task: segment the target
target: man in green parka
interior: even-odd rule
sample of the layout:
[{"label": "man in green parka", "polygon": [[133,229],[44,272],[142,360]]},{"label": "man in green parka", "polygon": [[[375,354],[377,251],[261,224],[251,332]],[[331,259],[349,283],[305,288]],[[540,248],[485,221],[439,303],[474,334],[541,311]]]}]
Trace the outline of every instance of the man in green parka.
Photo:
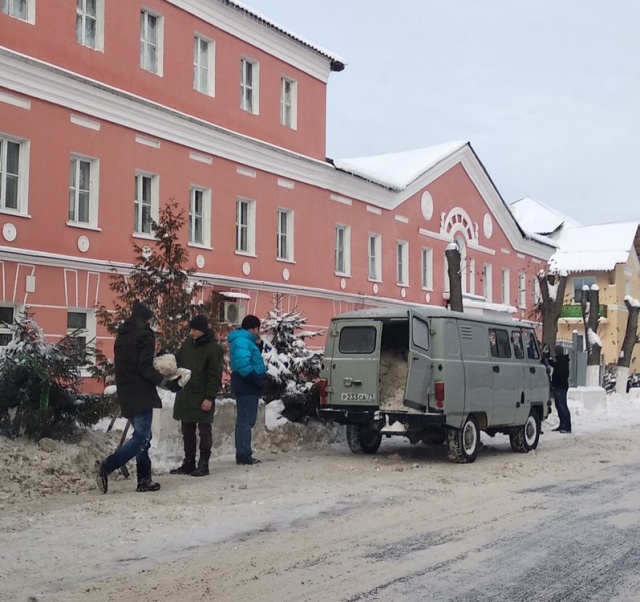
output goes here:
[{"label": "man in green parka", "polygon": [[[209,475],[209,463],[212,447],[212,427],[215,405],[215,398],[220,389],[223,366],[223,352],[204,315],[196,315],[189,323],[190,335],[186,338],[176,356],[177,366],[191,370],[191,376],[184,388],[177,393],[174,407],[173,418],[181,422],[184,447],[184,459],[182,465],[170,471],[171,474],[188,474],[199,477]],[[200,437],[199,449],[200,457],[196,468],[196,426]]]}]

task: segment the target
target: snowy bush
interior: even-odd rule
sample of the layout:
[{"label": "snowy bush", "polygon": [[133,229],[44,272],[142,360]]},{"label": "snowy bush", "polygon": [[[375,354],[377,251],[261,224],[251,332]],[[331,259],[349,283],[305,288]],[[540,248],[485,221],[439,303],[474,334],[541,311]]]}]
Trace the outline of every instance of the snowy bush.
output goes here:
[{"label": "snowy bush", "polygon": [[26,311],[12,326],[13,340],[0,350],[0,434],[11,437],[23,435],[36,440],[46,437],[57,439],[68,439],[77,434],[79,427],[92,425],[105,416],[113,413],[113,400],[99,395],[79,395],[80,371],[91,355],[90,349],[76,336],[68,335],[56,344],[45,342],[42,331]]}]

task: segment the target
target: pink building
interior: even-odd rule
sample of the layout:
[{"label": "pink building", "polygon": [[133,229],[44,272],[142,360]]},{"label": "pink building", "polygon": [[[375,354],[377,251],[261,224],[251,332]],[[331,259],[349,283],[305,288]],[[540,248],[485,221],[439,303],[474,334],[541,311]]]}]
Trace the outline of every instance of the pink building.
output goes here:
[{"label": "pink building", "polygon": [[[274,294],[283,294],[284,309],[298,308],[308,319],[310,327],[326,327],[332,315],[352,308],[393,302],[446,305],[445,247],[455,240],[462,250],[468,309],[506,309],[526,318],[533,305],[533,279],[554,249],[524,236],[469,143],[461,142],[382,157],[331,161],[325,158],[326,93],[329,74],[343,70],[344,61],[278,27],[239,4],[224,0],[155,0],[116,2],[101,0],[3,0],[0,15],[0,319],[8,322],[27,304],[51,341],[80,326],[104,343],[107,336],[96,325],[93,306],[110,300],[109,266],[127,269],[132,259],[131,243],[152,243],[148,220],[170,198],[178,201],[190,217],[182,238],[198,275],[209,287],[243,301],[242,310],[262,316],[272,307]],[[228,317],[233,320],[237,306],[229,305]]]}]

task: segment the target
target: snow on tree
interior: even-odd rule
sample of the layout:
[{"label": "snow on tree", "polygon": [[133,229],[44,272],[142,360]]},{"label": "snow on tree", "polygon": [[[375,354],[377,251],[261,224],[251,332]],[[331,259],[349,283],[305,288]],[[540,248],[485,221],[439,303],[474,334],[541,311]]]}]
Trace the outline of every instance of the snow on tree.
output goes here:
[{"label": "snow on tree", "polygon": [[616,393],[626,393],[626,388],[629,376],[629,370],[633,356],[633,351],[635,346],[640,340],[637,329],[638,317],[640,310],[640,301],[632,297],[627,295],[624,299],[628,314],[626,329],[617,365],[616,374]]},{"label": "snow on tree", "polygon": [[550,350],[554,350],[557,333],[557,324],[562,310],[568,274],[566,272],[552,273],[548,273],[544,270],[540,270],[537,275],[537,279],[540,291],[540,296],[534,309],[534,313],[540,316],[542,323],[542,342],[544,348],[545,344]]},{"label": "snow on tree", "polygon": [[445,251],[445,255],[447,260],[447,267],[449,279],[449,308],[453,311],[463,312],[462,279],[461,274],[461,255],[457,244],[454,242],[448,245]]},{"label": "snow on tree", "polygon": [[587,363],[586,386],[600,386],[600,367],[602,342],[597,333],[600,318],[599,309],[599,287],[594,284],[590,288],[586,285],[582,288],[581,304],[587,348]]}]

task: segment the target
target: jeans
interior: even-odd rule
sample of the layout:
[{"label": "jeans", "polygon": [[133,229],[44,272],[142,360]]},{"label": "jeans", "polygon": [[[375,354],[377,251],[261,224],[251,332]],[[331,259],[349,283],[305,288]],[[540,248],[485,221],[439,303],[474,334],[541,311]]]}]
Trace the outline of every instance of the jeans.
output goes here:
[{"label": "jeans", "polygon": [[554,388],[553,393],[556,408],[560,422],[559,428],[562,430],[571,431],[571,417],[567,402],[567,389],[559,388]]},{"label": "jeans", "polygon": [[132,437],[104,461],[104,466],[107,473],[111,473],[125,465],[130,460],[134,457],[136,458],[137,476],[138,482],[142,482],[151,478],[151,462],[148,453],[152,436],[151,429],[153,414],[153,410],[151,409],[143,413],[137,415],[130,419],[134,430]]},{"label": "jeans", "polygon": [[259,395],[240,395],[236,397],[237,411],[237,416],[235,430],[236,459],[245,459],[252,456],[251,437],[252,439],[252,429],[255,425],[258,411]]}]

